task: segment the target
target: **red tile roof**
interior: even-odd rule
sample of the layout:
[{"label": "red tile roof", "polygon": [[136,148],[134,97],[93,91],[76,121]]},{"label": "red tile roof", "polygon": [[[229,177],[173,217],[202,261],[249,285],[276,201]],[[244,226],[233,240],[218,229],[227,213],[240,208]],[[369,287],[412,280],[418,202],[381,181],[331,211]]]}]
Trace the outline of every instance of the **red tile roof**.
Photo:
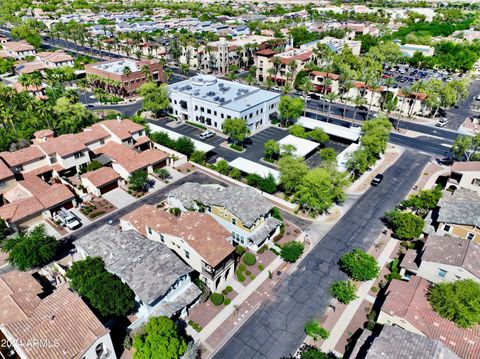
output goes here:
[{"label": "red tile roof", "polygon": [[13,41],[9,41],[4,45],[6,50],[14,51],[18,52],[25,51],[31,51],[35,49],[33,46],[28,43],[24,41],[15,42]]},{"label": "red tile roof", "polygon": [[1,158],[0,161],[0,180],[4,180],[10,178],[14,176],[13,172],[10,169]]},{"label": "red tile roof", "polygon": [[[425,100],[427,96],[425,93],[411,93],[408,97],[413,99],[417,99],[421,101]],[[404,95],[400,89],[397,94],[397,96],[401,97],[405,97],[405,93]]]},{"label": "red tile roof", "polygon": [[271,56],[277,53],[277,52],[271,49],[265,49],[257,51],[256,50],[256,54],[260,56]]},{"label": "red tile roof", "polygon": [[76,135],[79,141],[86,145],[110,137],[110,135],[104,128],[99,125],[93,125],[92,127],[84,129],[84,131],[77,134]]},{"label": "red tile roof", "polygon": [[144,130],[143,126],[139,125],[128,119],[124,119],[119,121],[117,120],[106,120],[98,123],[103,126],[109,130],[118,137],[123,140],[127,139],[137,132]]},{"label": "red tile roof", "polygon": [[46,137],[51,137],[55,134],[54,133],[52,130],[48,129],[43,129],[45,130],[40,130],[35,132],[34,135],[34,137],[42,139]]},{"label": "red tile roof", "polygon": [[480,161],[469,161],[467,162],[454,162],[452,166],[451,165],[451,170],[455,172],[471,172],[480,171]]},{"label": "red tile roof", "polygon": [[135,142],[134,146],[136,147],[146,143],[149,143],[151,141],[149,137],[147,136],[139,136],[135,141]]},{"label": "red tile roof", "polygon": [[75,153],[85,150],[86,146],[73,134],[67,134],[57,137],[48,139],[47,141],[38,145],[47,155],[57,154],[62,157],[66,157]]},{"label": "red tile roof", "polygon": [[97,339],[109,333],[107,330],[78,295],[69,290],[68,285],[64,285],[40,302],[33,313],[26,319],[13,322],[5,325],[5,330],[16,340],[28,343],[41,339],[52,343],[52,345],[33,345],[23,346],[22,349],[29,358],[47,358],[52,359],[79,358],[95,343]]},{"label": "red tile roof", "polygon": [[81,177],[89,180],[94,186],[98,188],[115,181],[119,179],[120,177],[112,168],[108,167],[102,167],[102,168],[89,172],[82,174]]},{"label": "red tile roof", "polygon": [[332,73],[328,73],[319,71],[313,71],[311,72],[314,76],[325,77],[323,78],[327,77],[333,80],[338,80],[340,76],[336,74]]},{"label": "red tile roof", "polygon": [[162,151],[155,149],[149,149],[140,153],[126,146],[110,141],[110,142],[94,150],[95,154],[103,154],[109,157],[122,166],[126,170],[131,173],[137,170],[142,169],[150,165],[154,165],[168,158],[168,154]]},{"label": "red tile roof", "polygon": [[144,205],[121,218],[136,228],[139,233],[146,236],[146,225],[156,232],[174,236],[186,240],[191,247],[210,265],[214,267],[231,254],[235,249],[226,239],[232,235],[226,229],[210,216],[206,214],[195,212],[189,212],[183,213],[178,217],[170,214],[165,211],[150,205]]},{"label": "red tile roof", "polygon": [[19,320],[25,319],[32,314],[34,310],[40,302],[40,298],[38,295],[43,292],[41,285],[33,278],[30,272],[11,271],[0,275],[0,325]]},{"label": "red tile roof", "polygon": [[414,276],[407,282],[397,280],[393,280],[390,284],[387,290],[387,297],[382,307],[382,311],[390,315],[403,318],[427,336],[440,341],[461,357],[465,359],[475,359],[480,358],[480,325],[477,325],[472,328],[466,329],[458,327],[455,323],[439,316],[432,308],[427,298],[430,284],[427,280]]},{"label": "red tile roof", "polygon": [[0,153],[0,155],[7,163],[11,167],[13,167],[31,162],[35,160],[41,159],[45,157],[45,155],[42,151],[38,146],[34,145],[27,148],[12,152],[4,152]]}]

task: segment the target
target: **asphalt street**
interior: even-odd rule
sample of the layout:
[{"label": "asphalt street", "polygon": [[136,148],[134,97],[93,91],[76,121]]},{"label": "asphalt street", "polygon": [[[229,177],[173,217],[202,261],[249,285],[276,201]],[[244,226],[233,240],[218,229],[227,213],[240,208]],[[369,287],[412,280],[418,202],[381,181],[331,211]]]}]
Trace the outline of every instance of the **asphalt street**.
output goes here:
[{"label": "asphalt street", "polygon": [[299,264],[298,269],[281,283],[272,300],[262,305],[226,343],[214,358],[221,359],[275,359],[290,355],[296,351],[305,337],[304,326],[307,321],[322,314],[331,301],[329,289],[333,281],[347,278],[338,268],[337,262],[343,254],[356,248],[368,250],[384,227],[381,218],[384,212],[392,208],[404,198],[419,176],[429,157],[412,151],[407,151],[384,173],[385,179],[379,186],[370,188],[351,208],[333,228]]}]

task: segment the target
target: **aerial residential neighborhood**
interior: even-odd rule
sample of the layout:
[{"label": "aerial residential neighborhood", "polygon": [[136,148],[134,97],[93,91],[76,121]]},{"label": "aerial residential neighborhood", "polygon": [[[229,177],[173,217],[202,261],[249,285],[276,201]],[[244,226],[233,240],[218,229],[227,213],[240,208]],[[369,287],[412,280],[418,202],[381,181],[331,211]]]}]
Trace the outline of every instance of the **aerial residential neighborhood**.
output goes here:
[{"label": "aerial residential neighborhood", "polygon": [[344,0],[202,1],[0,0],[0,357],[7,359],[323,359],[327,358],[376,359],[480,359],[480,3],[461,0],[390,0],[350,1]]}]

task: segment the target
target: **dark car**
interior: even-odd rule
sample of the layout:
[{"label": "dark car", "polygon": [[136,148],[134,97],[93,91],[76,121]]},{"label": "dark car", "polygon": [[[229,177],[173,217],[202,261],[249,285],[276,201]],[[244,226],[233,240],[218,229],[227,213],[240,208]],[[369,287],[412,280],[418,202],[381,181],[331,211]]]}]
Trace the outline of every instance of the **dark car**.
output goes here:
[{"label": "dark car", "polygon": [[372,187],[373,186],[377,186],[382,182],[384,177],[383,174],[377,174],[373,179],[371,182]]}]

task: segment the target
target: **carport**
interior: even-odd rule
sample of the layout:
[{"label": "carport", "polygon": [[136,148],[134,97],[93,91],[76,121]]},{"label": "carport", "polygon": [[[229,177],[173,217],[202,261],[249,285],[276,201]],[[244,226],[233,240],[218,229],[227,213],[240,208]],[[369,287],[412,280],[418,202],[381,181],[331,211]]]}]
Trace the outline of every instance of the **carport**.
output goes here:
[{"label": "carport", "polygon": [[151,131],[154,132],[162,132],[168,134],[168,135],[171,139],[176,140],[181,137],[186,137],[190,139],[191,139],[194,144],[195,148],[195,150],[198,150],[207,153],[213,150],[215,147],[203,142],[190,137],[154,124],[149,123],[148,125]]},{"label": "carport", "polygon": [[316,128],[320,128],[324,130],[324,132],[331,136],[339,138],[353,142],[357,142],[360,137],[361,131],[361,127],[350,127],[350,128],[338,125],[331,123],[321,121],[301,116],[297,123],[305,128],[312,130]]},{"label": "carport", "polygon": [[279,171],[272,169],[268,167],[249,160],[241,157],[239,157],[229,163],[230,166],[239,170],[244,173],[251,174],[256,174],[262,177],[266,177],[272,174],[278,184],[280,176]]},{"label": "carport", "polygon": [[279,146],[286,145],[291,145],[295,147],[294,156],[301,158],[305,158],[313,152],[319,147],[319,143],[291,135],[289,135],[278,141]]}]

